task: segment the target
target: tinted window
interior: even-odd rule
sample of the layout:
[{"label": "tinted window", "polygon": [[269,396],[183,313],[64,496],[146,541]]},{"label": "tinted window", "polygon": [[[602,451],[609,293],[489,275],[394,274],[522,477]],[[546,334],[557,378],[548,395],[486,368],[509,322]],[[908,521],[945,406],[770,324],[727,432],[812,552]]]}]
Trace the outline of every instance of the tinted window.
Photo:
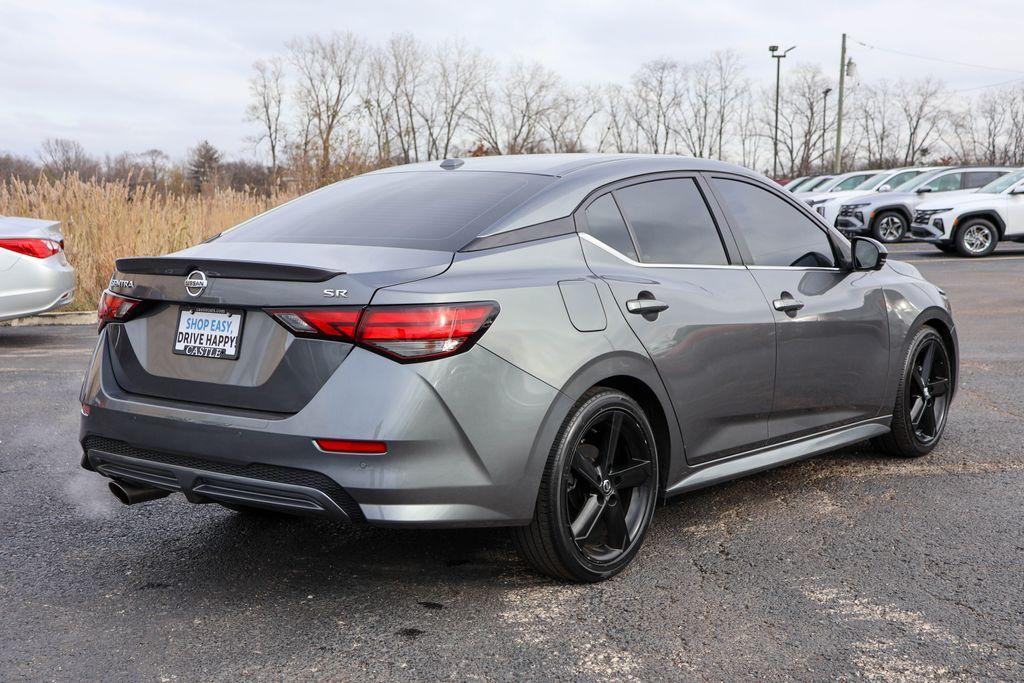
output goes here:
[{"label": "tinted window", "polygon": [[222,235],[221,240],[245,242],[287,242],[405,247],[453,251],[462,248],[489,226],[553,180],[545,176],[523,174],[451,171],[429,171],[374,174],[352,178],[319,190],[257,217]]},{"label": "tinted window", "polygon": [[931,190],[935,192],[940,192],[957,190],[961,189],[960,186],[962,173],[953,173],[951,174],[942,175],[927,183],[923,187]]},{"label": "tinted window", "polygon": [[888,185],[893,189],[912,179],[917,177],[922,172],[918,171],[905,171],[895,175],[884,183]]},{"label": "tinted window", "polygon": [[586,210],[587,233],[632,259],[637,261],[637,255],[625,223],[611,195],[609,194],[596,199]]},{"label": "tinted window", "polygon": [[703,197],[692,179],[674,179],[642,183],[615,191],[615,197],[635,236],[641,261],[652,263],[720,265],[728,262],[719,234]]},{"label": "tinted window", "polygon": [[830,243],[823,229],[800,211],[772,193],[750,183],[714,177],[712,181],[735,225],[734,226],[746,243],[755,264],[769,266],[830,267],[835,265]]},{"label": "tinted window", "polygon": [[963,189],[972,189],[979,188],[990,183],[1003,175],[1003,172],[995,171],[980,171],[976,172],[968,172],[964,173]]},{"label": "tinted window", "polygon": [[851,190],[856,188],[870,178],[870,174],[864,174],[860,175],[852,176],[838,183],[830,189],[833,191],[842,191]]}]

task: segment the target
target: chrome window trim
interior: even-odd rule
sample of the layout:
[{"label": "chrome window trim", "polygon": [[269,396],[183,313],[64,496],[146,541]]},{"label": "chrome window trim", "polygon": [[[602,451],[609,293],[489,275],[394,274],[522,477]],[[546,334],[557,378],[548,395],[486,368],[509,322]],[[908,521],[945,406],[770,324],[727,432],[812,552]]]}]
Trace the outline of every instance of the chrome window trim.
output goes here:
[{"label": "chrome window trim", "polygon": [[750,266],[745,266],[750,270],[788,270],[811,271],[843,272],[847,272],[845,269],[837,267],[812,267],[788,266],[748,265]]},{"label": "chrome window trim", "polygon": [[628,264],[636,267],[645,268],[665,268],[688,269],[726,269],[735,270],[747,268],[746,266],[738,264],[722,264],[718,265],[708,264],[681,264],[659,263],[642,263],[629,258],[618,251],[587,233],[578,232],[580,239],[589,242]]}]

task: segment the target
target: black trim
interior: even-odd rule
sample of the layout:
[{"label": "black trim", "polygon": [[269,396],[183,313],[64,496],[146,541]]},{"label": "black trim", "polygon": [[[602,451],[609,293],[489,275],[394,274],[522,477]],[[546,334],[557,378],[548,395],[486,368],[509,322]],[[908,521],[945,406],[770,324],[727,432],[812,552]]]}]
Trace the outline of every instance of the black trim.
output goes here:
[{"label": "black trim", "polygon": [[476,238],[459,251],[464,252],[472,252],[520,244],[533,241],[575,233],[575,227],[571,216],[564,217],[501,233]]},{"label": "black trim", "polygon": [[183,277],[194,270],[201,270],[208,276],[225,278],[282,281],[311,282],[323,282],[345,273],[315,267],[284,264],[197,258],[165,257],[133,257],[117,259],[116,266],[119,273],[176,276]]},{"label": "black trim", "polygon": [[[365,521],[365,517],[359,505],[344,488],[324,474],[308,470],[253,462],[241,463],[214,460],[188,455],[137,448],[125,442],[96,435],[88,435],[81,442],[89,468],[95,472],[96,466],[92,459],[102,460],[104,453],[140,460],[184,468],[201,473],[206,472],[246,478],[256,481],[277,483],[314,489],[326,495],[354,521]],[[196,488],[203,485],[200,479]],[[89,457],[94,450],[96,455]]]}]

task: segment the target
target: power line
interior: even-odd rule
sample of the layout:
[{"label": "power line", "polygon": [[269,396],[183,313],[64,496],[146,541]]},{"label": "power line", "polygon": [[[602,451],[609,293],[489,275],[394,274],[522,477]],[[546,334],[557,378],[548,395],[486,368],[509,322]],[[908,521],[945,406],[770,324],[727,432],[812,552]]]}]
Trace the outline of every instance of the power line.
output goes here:
[{"label": "power line", "polygon": [[1021,82],[1024,82],[1024,78],[1016,78],[1010,80],[981,86],[977,86],[961,89],[950,91],[954,94],[986,89],[1009,85]]},{"label": "power line", "polygon": [[1024,70],[1018,69],[1011,69],[963,62],[913,53],[870,45],[854,38],[851,35],[851,39],[859,45],[869,49],[914,58],[943,63],[967,67],[1006,72],[1024,74]]}]

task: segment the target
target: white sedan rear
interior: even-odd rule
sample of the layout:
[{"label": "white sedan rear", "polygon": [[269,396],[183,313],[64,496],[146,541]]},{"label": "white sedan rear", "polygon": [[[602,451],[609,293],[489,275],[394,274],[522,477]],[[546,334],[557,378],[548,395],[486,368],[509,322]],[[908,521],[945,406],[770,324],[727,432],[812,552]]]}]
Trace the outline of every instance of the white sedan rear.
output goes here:
[{"label": "white sedan rear", "polygon": [[59,222],[55,221],[0,216],[0,320],[29,316],[65,306],[73,301],[76,285],[75,271],[69,264],[64,251],[64,244]]}]

